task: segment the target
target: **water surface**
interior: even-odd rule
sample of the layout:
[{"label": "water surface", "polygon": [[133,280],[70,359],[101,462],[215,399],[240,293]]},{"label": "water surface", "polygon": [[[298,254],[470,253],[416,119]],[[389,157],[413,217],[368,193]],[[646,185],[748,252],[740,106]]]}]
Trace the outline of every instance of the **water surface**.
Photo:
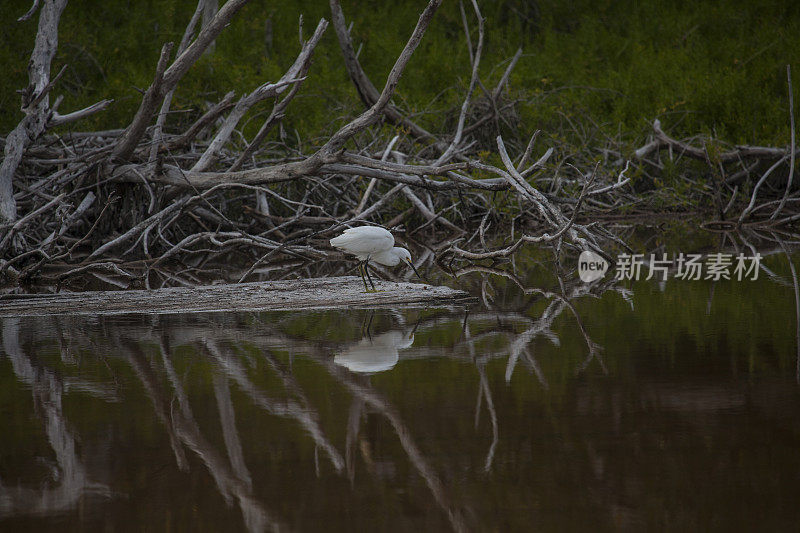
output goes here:
[{"label": "water surface", "polygon": [[786,256],[776,254],[764,260],[774,277],[763,274],[757,281],[601,283],[589,286],[573,279],[562,286],[532,268],[519,287],[508,277],[474,271],[459,280],[483,302],[473,308],[107,316],[23,317],[3,320],[0,365],[0,530],[120,530],[475,531],[697,529],[794,530],[800,522],[800,412],[794,287]]}]

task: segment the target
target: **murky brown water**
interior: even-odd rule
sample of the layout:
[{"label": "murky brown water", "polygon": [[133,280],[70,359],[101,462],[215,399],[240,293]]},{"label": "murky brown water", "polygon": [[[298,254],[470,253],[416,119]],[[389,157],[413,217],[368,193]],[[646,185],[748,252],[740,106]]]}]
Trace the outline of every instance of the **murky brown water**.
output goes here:
[{"label": "murky brown water", "polygon": [[637,282],[589,287],[578,281],[567,283],[562,293],[552,279],[531,269],[524,286],[548,287],[559,295],[520,290],[507,278],[476,272],[461,279],[484,303],[472,309],[389,310],[4,319],[0,360],[0,530],[180,530],[415,531],[646,530],[795,530],[800,522],[800,411],[794,288],[786,257],[776,253],[763,261],[775,277],[764,274],[756,281],[699,281]]}]

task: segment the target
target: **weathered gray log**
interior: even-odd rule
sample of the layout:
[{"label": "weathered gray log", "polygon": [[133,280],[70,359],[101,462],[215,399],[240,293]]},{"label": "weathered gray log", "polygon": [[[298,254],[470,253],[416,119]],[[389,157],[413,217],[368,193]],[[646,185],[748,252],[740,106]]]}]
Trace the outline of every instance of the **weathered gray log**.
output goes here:
[{"label": "weathered gray log", "polygon": [[0,317],[34,316],[74,314],[153,314],[228,311],[300,310],[334,308],[369,308],[376,307],[469,304],[472,300],[466,292],[446,287],[412,283],[375,280],[378,292],[365,292],[362,280],[356,276],[189,287],[176,287],[156,290],[102,291],[48,295],[17,295],[0,297]]}]

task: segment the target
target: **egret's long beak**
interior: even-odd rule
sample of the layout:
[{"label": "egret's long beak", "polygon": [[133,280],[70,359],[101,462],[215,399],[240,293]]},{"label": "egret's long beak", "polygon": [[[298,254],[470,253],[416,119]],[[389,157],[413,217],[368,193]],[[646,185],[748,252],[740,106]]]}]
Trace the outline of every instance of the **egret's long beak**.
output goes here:
[{"label": "egret's long beak", "polygon": [[419,273],[411,260],[407,260],[407,262],[411,267],[420,280],[427,283],[427,282]]}]

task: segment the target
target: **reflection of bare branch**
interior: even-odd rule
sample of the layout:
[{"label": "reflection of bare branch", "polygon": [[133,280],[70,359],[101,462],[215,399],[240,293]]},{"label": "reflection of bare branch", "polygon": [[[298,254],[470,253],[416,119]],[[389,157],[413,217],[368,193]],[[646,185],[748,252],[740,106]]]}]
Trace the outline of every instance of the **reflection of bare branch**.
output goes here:
[{"label": "reflection of bare branch", "polygon": [[[506,382],[510,381],[517,361],[522,353],[531,342],[538,336],[544,336],[557,346],[560,342],[557,337],[551,330],[552,324],[556,317],[560,315],[564,307],[563,301],[557,300],[553,300],[540,317],[532,326],[520,334],[510,343],[509,350],[509,354],[505,376]],[[543,381],[543,376],[540,376],[540,372],[536,372],[538,378],[543,386],[547,387],[546,381]]]},{"label": "reflection of bare branch", "polygon": [[800,287],[795,267],[790,254],[783,242],[778,236],[773,233],[773,237],[780,243],[788,262],[792,278],[795,300],[796,322],[796,382],[800,385]]},{"label": "reflection of bare branch", "polygon": [[379,412],[387,419],[394,429],[403,448],[411,462],[423,478],[427,484],[437,502],[446,514],[455,531],[467,531],[468,529],[461,513],[452,503],[441,480],[431,466],[414,441],[409,430],[393,407],[380,395],[369,386],[365,386],[356,381],[351,374],[335,365],[328,358],[318,356],[314,358],[329,371],[331,375],[351,391],[355,397]]},{"label": "reflection of bare branch", "polygon": [[216,359],[222,370],[239,385],[240,389],[251,398],[254,404],[274,415],[297,420],[300,424],[316,442],[327,454],[335,469],[340,472],[344,467],[344,460],[341,455],[325,436],[316,417],[309,409],[293,401],[279,402],[268,397],[248,378],[245,370],[232,354],[227,354],[211,339],[206,339],[204,344],[209,354]]},{"label": "reflection of bare branch", "polygon": [[[170,422],[171,416],[171,407],[166,395],[161,392],[161,388],[157,380],[148,367],[131,354],[125,353],[126,356],[132,368],[141,382],[147,394],[152,401],[156,416],[166,429],[168,438],[175,457],[178,468],[182,471],[186,472],[189,470],[188,461],[184,450],[180,443],[173,426]],[[132,348],[131,343],[126,348]]]},{"label": "reflection of bare branch", "polygon": [[523,351],[524,360],[528,363],[531,368],[542,386],[545,390],[549,390],[549,384],[540,367],[534,355],[531,353],[532,347],[530,348],[526,347]]},{"label": "reflection of bare branch", "polygon": [[54,488],[32,489],[10,488],[0,484],[0,516],[9,516],[19,513],[50,513],[76,509],[85,493],[93,493],[108,497],[112,494],[107,486],[93,482],[88,477],[85,467],[76,450],[76,438],[68,427],[62,407],[63,384],[54,372],[34,366],[30,358],[22,349],[19,338],[20,330],[20,320],[16,318],[2,320],[2,342],[5,355],[9,358],[15,375],[30,388],[33,395],[34,407],[44,419],[45,432],[55,455],[59,470]]},{"label": "reflection of bare branch", "polygon": [[188,398],[185,392],[182,384],[175,371],[169,354],[171,353],[167,345],[165,340],[162,335],[160,346],[160,351],[163,365],[169,380],[173,387],[176,396],[178,400],[178,404],[184,414],[187,418],[191,417],[191,410]]},{"label": "reflection of bare branch", "polygon": [[[486,403],[487,409],[490,415],[490,419],[492,427],[492,442],[488,451],[484,467],[484,471],[489,472],[491,467],[496,449],[499,439],[499,432],[497,416],[491,392],[486,374],[485,363],[479,363],[477,367],[480,379],[480,389],[486,399]],[[477,420],[477,412],[476,414],[476,422]]]},{"label": "reflection of bare branch", "polygon": [[[231,466],[207,439],[202,434],[192,414],[188,401],[177,410],[172,411],[166,425],[182,444],[194,451],[206,466],[214,480],[223,499],[229,504],[234,497],[239,505],[248,531],[262,531],[268,528],[274,531],[282,529],[277,521],[268,514],[259,501],[255,499],[249,482],[240,478]],[[158,382],[151,367],[147,364],[138,343],[127,343],[126,355],[129,362],[145,385],[155,405],[167,405],[167,394]],[[161,359],[169,366],[167,353]],[[175,390],[180,402],[181,394],[177,392],[181,387]]]},{"label": "reflection of bare branch", "polygon": [[[249,529],[276,528],[277,524],[252,494],[253,476],[248,470],[237,428],[229,381],[258,407],[269,414],[296,421],[317,445],[323,467],[326,454],[335,470],[345,474],[354,483],[358,447],[368,443],[358,434],[365,410],[377,411],[393,428],[408,459],[455,530],[466,529],[465,506],[454,502],[436,467],[417,445],[409,428],[391,404],[365,381],[337,366],[331,354],[348,350],[341,342],[312,339],[287,332],[298,331],[297,320],[304,315],[294,314],[264,321],[256,328],[238,315],[227,315],[224,321],[208,316],[193,316],[190,322],[177,316],[164,321],[126,322],[124,330],[112,330],[112,340],[141,382],[154,407],[155,414],[163,423],[179,467],[187,471],[190,464],[187,448],[198,456],[214,479],[218,490],[227,503],[237,502]],[[425,312],[413,328],[419,333],[463,325],[463,335],[445,350],[410,346],[410,337],[391,330],[373,336],[371,348],[389,349],[396,361],[396,351],[404,347],[401,357],[450,357],[477,367],[479,405],[476,414],[485,406],[488,420],[482,432],[492,431],[477,468],[490,472],[499,447],[500,420],[494,404],[487,364],[494,360],[508,357],[510,372],[518,361],[528,367],[544,387],[548,387],[547,377],[532,354],[540,338],[559,343],[552,324],[568,306],[574,314],[570,300],[593,295],[600,290],[595,286],[568,283],[561,294],[531,288],[522,309],[508,312],[478,311],[466,316],[449,311]],[[345,449],[340,453],[323,432],[319,415],[307,397],[291,368],[274,350],[284,350],[308,353],[353,395],[347,423]],[[212,379],[225,449],[215,445],[203,435],[192,413],[190,392],[172,354],[179,345],[200,347],[200,354],[213,363]],[[286,393],[270,391],[254,383],[247,361],[262,358],[271,368],[271,374],[283,383]],[[94,340],[79,336],[68,336],[71,346],[96,345]],[[532,316],[529,306],[545,299],[546,310]],[[144,356],[145,345],[161,346],[155,358]],[[62,357],[68,366],[73,364],[70,352],[62,343]],[[404,322],[409,316],[395,312],[396,322]],[[369,463],[370,449],[362,446],[362,452]],[[78,329],[70,322],[65,322],[65,329]],[[588,340],[583,324],[578,326]]]},{"label": "reflection of bare branch", "polygon": [[[583,364],[579,368],[579,372],[584,371],[593,358],[597,360],[604,374],[608,373],[607,369],[603,360],[599,353],[602,348],[590,338],[584,326],[581,318],[577,311],[568,298],[564,298],[563,301],[567,307],[568,306],[576,320],[579,329],[587,345],[588,351],[587,357]],[[573,291],[573,296],[577,293],[577,289]]]},{"label": "reflection of bare branch", "polygon": [[[425,481],[439,504],[445,512],[451,524],[456,531],[468,530],[460,512],[452,505],[441,481],[412,438],[410,432],[394,409],[377,392],[355,380],[352,375],[335,364],[329,357],[318,355],[319,346],[306,340],[292,338],[274,331],[264,336],[251,337],[262,349],[262,354],[284,380],[288,390],[296,394],[302,393],[289,372],[280,372],[282,368],[265,348],[269,346],[282,347],[291,346],[306,351],[328,370],[331,375],[354,393],[354,401],[349,416],[346,449],[348,477],[354,476],[353,456],[361,414],[365,404],[383,414],[391,424],[410,460]],[[307,413],[301,412],[292,401],[282,406],[267,398],[249,381],[243,368],[233,357],[226,357],[214,341],[206,338],[205,343],[209,353],[216,359],[219,366],[239,387],[256,404],[277,415],[298,418],[310,434],[317,440],[318,445],[327,451],[338,471],[344,462],[333,447],[323,437],[320,429],[309,426],[310,419]],[[299,419],[298,414],[307,417]],[[265,324],[263,330],[269,330]]]},{"label": "reflection of bare branch", "polygon": [[352,485],[355,475],[355,462],[354,458],[355,452],[355,446],[358,434],[361,417],[364,409],[364,402],[358,398],[354,398],[351,404],[348,414],[347,431],[346,435],[345,456],[348,478]]},{"label": "reflection of bare branch", "polygon": [[[82,377],[64,376],[62,381],[65,394],[73,391],[80,392],[105,401],[112,402],[118,402],[121,400],[117,384],[111,385],[103,383],[96,383],[88,380]],[[66,365],[70,366],[79,364],[78,359],[74,355],[66,336],[65,335],[65,329],[62,325],[62,317],[55,317],[52,321],[52,326],[56,333],[62,362]],[[66,331],[71,331],[67,327]]]},{"label": "reflection of bare branch", "polygon": [[213,377],[214,389],[220,416],[220,421],[223,432],[223,437],[230,462],[234,472],[251,490],[252,488],[252,482],[250,474],[244,461],[244,457],[242,447],[236,427],[235,414],[227,380],[215,373]]},{"label": "reflection of bare branch", "polygon": [[[496,412],[491,392],[486,375],[486,368],[485,370],[486,359],[482,358],[480,361],[476,361],[476,367],[478,371],[480,382],[478,390],[478,398],[476,407],[474,424],[476,431],[478,427],[482,398],[485,397],[492,427],[492,441],[486,459],[484,469],[486,472],[490,471],[499,437],[499,429]],[[462,328],[463,338],[469,341],[472,337],[468,320],[469,315],[465,313],[464,322]],[[469,343],[468,348],[471,359],[475,361],[475,352],[474,343]]]},{"label": "reflection of bare branch", "polygon": [[517,362],[525,354],[524,360],[531,368],[544,387],[548,386],[536,361],[530,353],[525,351],[532,341],[539,336],[544,336],[557,346],[559,342],[557,337],[551,330],[552,322],[562,313],[565,308],[569,308],[575,318],[580,332],[586,342],[588,350],[587,359],[579,366],[578,371],[583,371],[592,360],[596,359],[604,373],[608,372],[599,353],[602,348],[592,341],[584,326],[580,316],[571,301],[586,296],[595,296],[610,289],[618,292],[629,302],[629,291],[616,285],[613,279],[603,283],[588,284],[580,282],[568,284],[558,275],[560,293],[552,292],[536,287],[525,287],[522,281],[513,273],[497,268],[473,265],[452,273],[456,278],[473,273],[484,274],[481,280],[482,292],[489,279],[484,275],[489,274],[505,277],[517,285],[523,294],[540,296],[553,300],[537,321],[525,320],[530,323],[529,328],[522,333],[515,336],[509,343],[509,356],[506,369],[506,382],[510,380]]},{"label": "reflection of bare branch", "polygon": [[83,393],[98,399],[109,402],[120,402],[120,397],[116,388],[109,385],[92,383],[85,380],[73,377],[63,377],[63,384],[64,392],[67,393],[74,391]]}]

